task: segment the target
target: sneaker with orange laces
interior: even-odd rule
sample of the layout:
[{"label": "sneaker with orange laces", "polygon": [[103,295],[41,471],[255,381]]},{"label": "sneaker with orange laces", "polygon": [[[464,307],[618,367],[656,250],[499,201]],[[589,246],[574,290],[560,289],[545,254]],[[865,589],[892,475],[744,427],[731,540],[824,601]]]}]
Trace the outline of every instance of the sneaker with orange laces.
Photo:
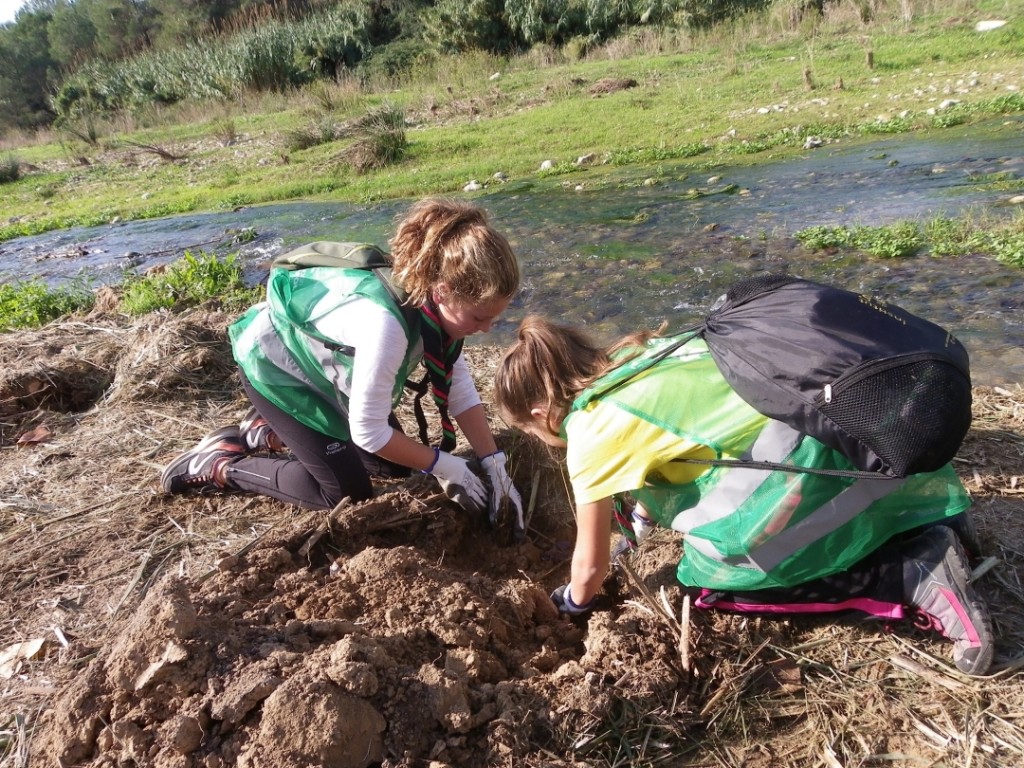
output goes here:
[{"label": "sneaker with orange laces", "polygon": [[970,585],[970,568],[962,545],[952,529],[943,525],[934,525],[906,543],[904,554],[903,569],[905,601],[917,611],[916,624],[923,629],[934,629],[954,642],[953,658],[956,667],[965,674],[979,676],[987,673],[993,658],[994,642],[989,613],[985,603]]},{"label": "sneaker with orange laces", "polygon": [[255,452],[260,451],[273,452],[282,452],[285,446],[276,433],[256,408],[252,406],[239,425],[241,440],[247,451]]},{"label": "sneaker with orange laces", "polygon": [[203,493],[226,490],[232,487],[226,479],[225,468],[233,461],[246,455],[245,447],[242,443],[238,426],[230,426],[221,428],[207,435],[198,445],[175,458],[164,470],[161,477],[161,484],[165,492],[170,493],[198,492]]}]

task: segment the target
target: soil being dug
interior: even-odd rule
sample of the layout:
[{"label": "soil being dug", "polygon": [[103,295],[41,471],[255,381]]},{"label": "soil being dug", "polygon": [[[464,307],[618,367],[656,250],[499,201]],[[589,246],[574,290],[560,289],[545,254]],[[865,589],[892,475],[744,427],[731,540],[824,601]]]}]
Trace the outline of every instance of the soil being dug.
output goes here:
[{"label": "soil being dug", "polygon": [[[690,611],[674,576],[682,540],[661,530],[607,580],[599,608],[586,620],[559,617],[547,595],[567,579],[573,532],[571,507],[557,457],[495,424],[529,511],[529,539],[518,545],[450,503],[427,476],[386,483],[369,502],[316,513],[250,495],[165,496],[157,485],[161,466],[214,427],[237,420],[246,411],[223,332],[231,318],[214,308],[180,315],[154,315],[131,323],[102,315],[3,338],[0,356],[0,766],[161,768],[443,766],[715,765],[780,766],[899,764],[1007,765],[1024,763],[1024,613],[1024,482],[1024,390],[976,390],[975,425],[955,464],[975,499],[975,516],[985,551],[978,561],[978,589],[990,602],[999,641],[994,675],[981,681],[964,678],[951,666],[948,642],[909,626],[818,620],[782,621]],[[466,351],[486,397],[498,350],[472,346]]]}]

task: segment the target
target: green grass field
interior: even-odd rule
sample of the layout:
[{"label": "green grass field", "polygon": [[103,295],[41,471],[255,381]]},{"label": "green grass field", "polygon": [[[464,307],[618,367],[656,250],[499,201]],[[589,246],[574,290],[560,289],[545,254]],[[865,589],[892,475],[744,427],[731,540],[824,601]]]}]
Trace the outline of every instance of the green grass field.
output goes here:
[{"label": "green grass field", "polygon": [[[593,154],[596,170],[634,165],[640,173],[666,159],[688,158],[695,168],[771,161],[799,151],[808,136],[849,141],[879,133],[940,130],[946,126],[1024,112],[1024,46],[1021,20],[989,32],[975,32],[975,22],[1008,13],[1006,2],[878,2],[873,20],[865,24],[852,3],[836,3],[815,24],[786,18],[783,11],[754,15],[700,34],[635,32],[571,62],[561,50],[535,51],[510,60],[477,53],[447,60],[403,83],[371,86],[348,80],[285,94],[245,96],[233,102],[194,103],[85,122],[64,131],[4,139],[0,152],[20,167],[16,179],[0,184],[0,241],[53,229],[297,199],[329,199],[359,203],[460,191],[472,178],[484,182],[498,171],[519,179],[573,173],[577,157]],[[385,104],[405,114],[407,145],[400,159],[376,170],[356,170],[345,127]],[[295,132],[323,131],[326,123],[337,138],[293,150]],[[552,171],[538,171],[546,159],[555,166]]]}]

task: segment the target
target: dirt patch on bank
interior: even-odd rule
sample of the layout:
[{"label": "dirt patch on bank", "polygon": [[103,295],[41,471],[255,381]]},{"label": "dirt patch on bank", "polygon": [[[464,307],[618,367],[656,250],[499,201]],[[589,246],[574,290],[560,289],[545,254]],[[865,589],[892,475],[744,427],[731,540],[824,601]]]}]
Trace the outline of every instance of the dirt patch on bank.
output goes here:
[{"label": "dirt patch on bank", "polygon": [[[232,318],[212,307],[185,314],[157,314],[132,322],[98,315],[0,339],[0,652],[0,765],[216,768],[220,766],[433,766],[720,765],[778,766],[932,763],[1009,766],[1024,760],[1022,649],[1024,642],[1024,391],[977,389],[974,426],[956,464],[972,494],[986,557],[978,587],[991,603],[999,642],[996,672],[987,680],[964,679],[949,665],[949,644],[909,627],[819,620],[776,621],[686,611],[674,574],[681,540],[664,530],[607,581],[601,606],[589,619],[573,622],[558,617],[546,595],[567,579],[573,517],[557,457],[495,425],[531,513],[529,541],[515,547],[447,501],[429,477],[389,483],[369,502],[316,514],[251,495],[168,497],[156,482],[163,464],[215,426],[236,421],[245,411],[223,330]],[[490,379],[498,350],[475,347],[467,350],[483,390]]]}]

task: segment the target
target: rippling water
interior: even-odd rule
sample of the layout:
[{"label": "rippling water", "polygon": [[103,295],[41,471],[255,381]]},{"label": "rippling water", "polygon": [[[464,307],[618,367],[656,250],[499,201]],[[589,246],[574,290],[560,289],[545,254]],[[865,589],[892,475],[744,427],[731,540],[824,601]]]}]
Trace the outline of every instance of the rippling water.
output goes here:
[{"label": "rippling water", "polygon": [[[878,225],[976,210],[1011,215],[1010,192],[993,180],[1024,178],[1024,119],[1013,119],[988,128],[948,129],[936,137],[898,136],[865,144],[824,146],[795,160],[747,168],[720,167],[698,173],[673,164],[598,177],[584,170],[568,176],[494,184],[475,197],[509,236],[522,260],[525,290],[485,342],[506,343],[525,312],[540,312],[590,327],[605,338],[668,321],[673,328],[691,324],[737,278],[762,270],[782,271],[872,294],[940,323],[960,337],[970,351],[976,383],[1001,384],[1024,381],[1024,271],[981,257],[936,259],[925,256],[893,260],[805,252],[791,235],[811,225]],[[240,253],[250,280],[262,280],[270,257],[303,242],[320,239],[385,242],[407,201],[368,206],[323,202],[300,202],[63,231],[0,244],[0,277],[6,280],[36,276],[54,282],[84,274],[96,283],[118,282],[126,269],[143,269],[178,258],[185,248]],[[257,238],[239,246],[232,240],[249,227]]]}]

